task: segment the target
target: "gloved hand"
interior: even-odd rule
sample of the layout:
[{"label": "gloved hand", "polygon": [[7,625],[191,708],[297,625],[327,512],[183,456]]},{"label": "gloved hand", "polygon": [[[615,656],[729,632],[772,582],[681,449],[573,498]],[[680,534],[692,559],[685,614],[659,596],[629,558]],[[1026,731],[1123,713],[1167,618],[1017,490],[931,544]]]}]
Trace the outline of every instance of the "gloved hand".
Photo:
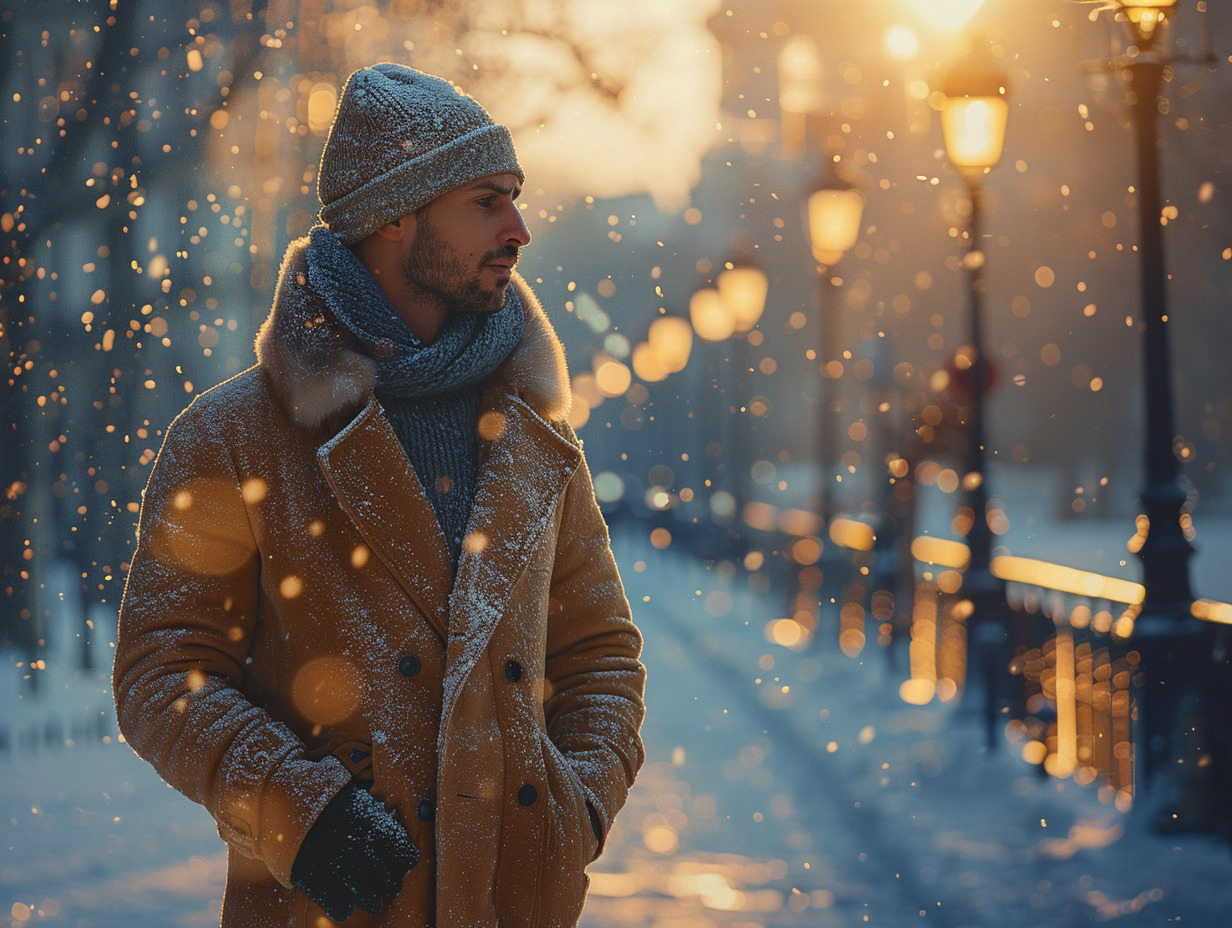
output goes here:
[{"label": "gloved hand", "polygon": [[351,782],[333,798],[307,833],[292,867],[291,876],[293,886],[304,893],[334,921],[345,921],[357,906],[369,915],[376,915],[382,907],[396,896],[406,873],[418,863],[419,853],[403,826],[367,791]]}]

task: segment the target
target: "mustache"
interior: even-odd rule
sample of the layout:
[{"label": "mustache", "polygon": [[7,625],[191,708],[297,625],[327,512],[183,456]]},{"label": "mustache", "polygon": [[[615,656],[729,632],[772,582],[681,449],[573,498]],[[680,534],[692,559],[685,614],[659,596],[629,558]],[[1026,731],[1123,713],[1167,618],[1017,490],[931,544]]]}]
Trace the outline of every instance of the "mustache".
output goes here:
[{"label": "mustache", "polygon": [[504,245],[490,250],[484,253],[481,263],[485,264],[500,259],[511,259],[515,264],[519,258],[520,250],[517,246],[511,245]]}]

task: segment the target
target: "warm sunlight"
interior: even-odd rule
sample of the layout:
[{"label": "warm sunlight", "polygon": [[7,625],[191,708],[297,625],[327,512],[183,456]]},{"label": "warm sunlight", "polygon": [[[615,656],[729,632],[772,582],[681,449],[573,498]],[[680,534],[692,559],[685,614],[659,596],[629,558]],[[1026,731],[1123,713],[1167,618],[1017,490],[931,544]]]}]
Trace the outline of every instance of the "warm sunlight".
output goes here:
[{"label": "warm sunlight", "polygon": [[974,15],[984,0],[911,0],[911,4],[919,16],[936,28],[947,30],[956,31],[964,27]]}]

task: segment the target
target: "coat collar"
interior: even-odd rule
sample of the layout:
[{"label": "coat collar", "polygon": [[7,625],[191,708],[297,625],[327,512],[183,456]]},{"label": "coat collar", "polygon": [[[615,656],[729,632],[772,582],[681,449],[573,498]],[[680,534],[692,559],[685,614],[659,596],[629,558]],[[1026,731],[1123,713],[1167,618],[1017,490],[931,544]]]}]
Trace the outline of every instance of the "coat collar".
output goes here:
[{"label": "coat collar", "polygon": [[[257,359],[268,374],[275,394],[295,425],[312,431],[351,418],[365,405],[376,383],[375,364],[359,350],[355,340],[332,318],[325,301],[308,283],[307,236],[291,243],[283,260],[271,312],[256,336]],[[565,418],[572,400],[563,347],[537,298],[522,277],[515,273],[512,280],[524,307],[525,325],[522,339],[492,378],[507,392],[519,397],[538,415],[549,422]]]},{"label": "coat collar", "polygon": [[[466,678],[506,610],[514,587],[550,525],[558,502],[582,461],[580,448],[518,398],[494,390],[487,395],[482,423],[481,473],[455,582],[443,536],[421,529],[437,522],[404,455],[390,455],[399,444],[374,398],[361,413],[317,451],[318,461],[330,486],[366,542],[392,572],[449,648],[450,680],[458,684]],[[447,697],[446,716],[457,694]]]},{"label": "coat collar", "polygon": [[336,498],[370,548],[394,576],[444,642],[449,632],[448,599],[453,572],[443,534],[430,528],[438,524],[429,503],[398,442],[375,397],[370,397],[362,412],[317,450],[318,463]]}]

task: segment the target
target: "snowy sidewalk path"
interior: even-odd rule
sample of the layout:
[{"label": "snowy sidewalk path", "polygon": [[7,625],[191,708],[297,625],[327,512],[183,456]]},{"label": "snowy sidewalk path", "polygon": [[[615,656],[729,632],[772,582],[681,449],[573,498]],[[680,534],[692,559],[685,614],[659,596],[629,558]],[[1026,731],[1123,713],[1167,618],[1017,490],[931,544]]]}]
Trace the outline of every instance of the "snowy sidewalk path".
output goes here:
[{"label": "snowy sidewalk path", "polygon": [[[616,550],[645,641],[649,670],[646,766],[610,836],[608,851],[595,867],[583,928],[830,928],[931,925],[947,928],[1064,928],[1089,925],[1219,927],[1232,918],[1232,854],[1217,840],[1187,835],[1165,838],[1144,832],[1074,782],[1042,779],[1008,752],[985,754],[975,712],[951,705],[907,706],[896,697],[901,676],[875,647],[854,661],[823,645],[799,654],[766,642],[763,632],[780,599],[751,593],[741,573],[711,570],[680,552],[654,550],[641,530],[621,528],[615,535]],[[224,871],[223,847],[206,812],[167,788],[113,736],[111,741],[56,748],[14,746],[0,757],[0,927],[169,928],[217,925]],[[105,673],[77,678],[48,669],[47,704],[109,706]],[[21,706],[6,692],[0,696],[0,720],[12,721],[28,708],[41,717],[47,706]]]},{"label": "snowy sidewalk path", "polygon": [[[192,928],[218,924],[226,852],[206,811],[168,788],[154,771],[116,738],[107,671],[85,678],[67,668],[51,667],[44,674],[44,691],[33,705],[16,704],[5,691],[0,718],[23,735],[0,759],[0,927],[67,926],[74,928],[163,928]],[[57,746],[29,739],[30,719],[49,718],[55,708],[80,713],[85,705],[108,713],[106,742],[93,740]]]},{"label": "snowy sidewalk path", "polygon": [[[802,737],[779,707],[789,701],[780,671],[764,657],[769,648],[748,635],[761,601],[738,602],[722,620],[709,616],[701,602],[716,579],[694,564],[617,538],[617,550],[646,640],[644,659],[648,666],[647,765],[613,831],[607,854],[596,864],[584,926],[823,926],[912,924],[919,920],[918,887],[911,884],[916,869],[894,843],[878,839],[878,811],[855,800],[841,766],[823,745]],[[828,734],[854,745],[865,723],[843,709],[826,721]],[[724,633],[735,622],[743,628],[730,643]]]},{"label": "snowy sidewalk path", "polygon": [[[625,896],[622,910],[602,894],[607,884],[630,893],[639,884],[638,873],[656,875],[642,882],[649,903],[673,873],[700,871],[721,893],[678,898],[671,904],[691,910],[678,924],[760,926],[935,925],[950,928],[1065,928],[1089,924],[1219,926],[1232,917],[1232,855],[1221,841],[1194,835],[1164,837],[1143,831],[1136,821],[1100,804],[1094,791],[1067,780],[1042,778],[1009,751],[985,753],[975,711],[953,706],[908,707],[896,697],[900,678],[876,647],[856,661],[821,646],[800,654],[766,643],[762,629],[773,615],[773,600],[742,590],[739,573],[724,576],[672,551],[656,552],[633,531],[618,533],[615,546],[648,643],[648,766],[615,830],[608,854],[599,863],[586,926],[665,925]],[[665,821],[661,804],[677,809],[674,852],[654,855]],[[722,860],[747,873],[743,882],[717,866]]]}]

